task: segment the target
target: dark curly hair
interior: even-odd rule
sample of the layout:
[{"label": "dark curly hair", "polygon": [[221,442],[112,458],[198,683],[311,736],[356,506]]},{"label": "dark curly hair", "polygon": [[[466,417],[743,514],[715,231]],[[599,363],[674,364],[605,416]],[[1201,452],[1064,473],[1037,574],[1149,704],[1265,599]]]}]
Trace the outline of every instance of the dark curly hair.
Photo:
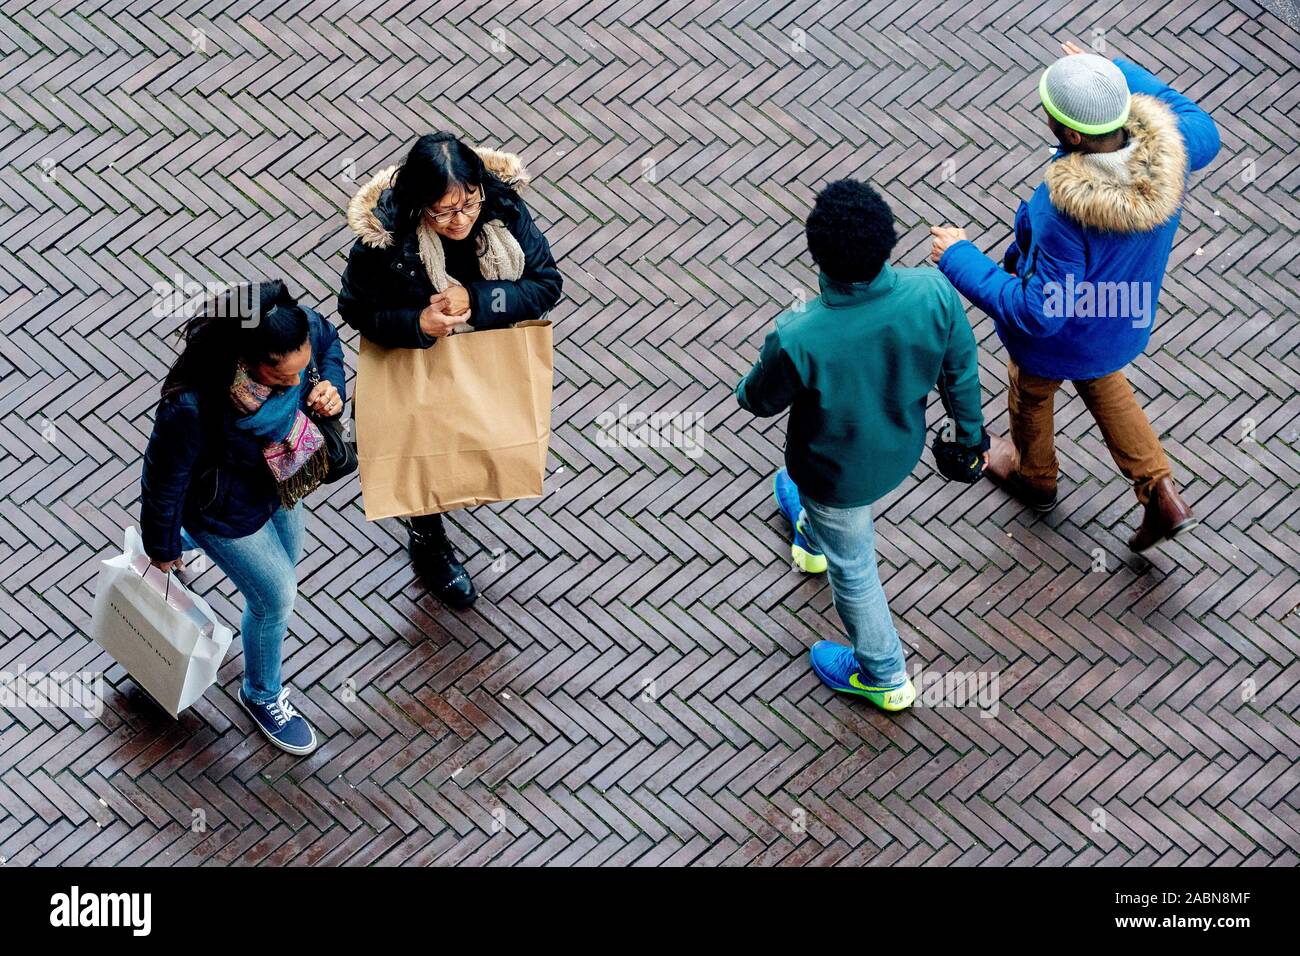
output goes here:
[{"label": "dark curly hair", "polygon": [[819,269],[830,279],[841,282],[864,282],[873,279],[888,260],[897,239],[891,210],[881,196],[869,185],[855,180],[841,179],[830,183],[820,191],[806,222],[806,234],[809,250]]}]

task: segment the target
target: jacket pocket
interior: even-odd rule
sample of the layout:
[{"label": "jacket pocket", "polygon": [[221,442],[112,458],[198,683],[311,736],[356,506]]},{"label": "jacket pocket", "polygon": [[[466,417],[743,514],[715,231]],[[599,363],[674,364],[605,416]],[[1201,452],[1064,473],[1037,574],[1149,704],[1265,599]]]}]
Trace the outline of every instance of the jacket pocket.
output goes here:
[{"label": "jacket pocket", "polygon": [[214,467],[204,474],[197,499],[199,506],[199,511],[205,514],[211,514],[219,502],[219,497],[224,484],[221,480],[219,469]]}]

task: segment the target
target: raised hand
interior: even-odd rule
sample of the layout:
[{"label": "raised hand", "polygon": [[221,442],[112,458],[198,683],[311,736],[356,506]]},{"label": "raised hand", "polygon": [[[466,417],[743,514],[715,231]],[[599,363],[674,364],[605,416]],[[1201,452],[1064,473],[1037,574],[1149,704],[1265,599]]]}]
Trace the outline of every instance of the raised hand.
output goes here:
[{"label": "raised hand", "polygon": [[950,246],[956,242],[966,240],[967,234],[963,228],[945,225],[946,226],[931,226],[929,231],[933,239],[930,259],[937,263]]}]

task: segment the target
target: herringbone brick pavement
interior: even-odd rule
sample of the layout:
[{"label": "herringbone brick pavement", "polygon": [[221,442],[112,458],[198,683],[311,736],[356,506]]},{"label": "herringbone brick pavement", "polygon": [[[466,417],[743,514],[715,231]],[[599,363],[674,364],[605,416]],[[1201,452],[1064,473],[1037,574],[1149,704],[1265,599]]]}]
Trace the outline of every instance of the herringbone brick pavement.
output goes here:
[{"label": "herringbone brick pavement", "polygon": [[[104,714],[17,707],[0,712],[0,856],[6,864],[1026,864],[1295,865],[1300,848],[1300,557],[1297,436],[1300,35],[1251,0],[1062,3],[600,2],[44,2],[0,1],[0,334],[0,630],[2,670],[109,670]],[[165,717],[86,636],[96,569],[138,517],[139,460],[178,323],[155,307],[176,285],[281,276],[331,318],[349,236],[341,211],[357,179],[399,158],[414,136],[440,127],[522,154],[537,178],[529,197],[567,280],[557,328],[553,456],[543,500],[463,511],[454,523],[484,598],[466,615],[445,611],[415,583],[396,524],[364,522],[355,481],[316,497],[286,673],[327,742],[301,762],[266,746],[236,704],[238,640],[215,688],[177,722]],[[992,487],[944,485],[926,461],[878,510],[882,574],[914,666],[998,675],[998,709],[923,707],[893,718],[833,696],[809,672],[804,649],[838,627],[825,582],[795,573],[768,485],[782,449],[784,420],[752,421],[730,394],[777,311],[816,289],[800,226],[814,191],[830,177],[868,177],[883,189],[905,230],[896,261],[922,264],[930,222],[958,221],[986,248],[1002,248],[1015,204],[1039,182],[1048,147],[1033,80],[1065,37],[1139,60],[1201,102],[1218,120],[1225,148],[1190,192],[1151,348],[1130,373],[1204,525],[1144,562],[1123,547],[1138,512],[1080,402],[1067,386],[1059,413],[1065,494],[1057,513],[1039,521]],[[605,447],[597,416],[619,408],[702,414],[700,455],[681,447]],[[987,319],[973,308],[990,428],[1005,431],[1005,356]],[[239,600],[217,570],[196,582],[232,624]]]}]

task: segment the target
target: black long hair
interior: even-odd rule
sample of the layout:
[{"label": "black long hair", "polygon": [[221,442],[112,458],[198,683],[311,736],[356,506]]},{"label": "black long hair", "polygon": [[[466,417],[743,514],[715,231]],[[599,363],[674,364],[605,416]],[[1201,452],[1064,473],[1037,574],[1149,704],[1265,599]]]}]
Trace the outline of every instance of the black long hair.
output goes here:
[{"label": "black long hair", "polygon": [[200,312],[185,323],[181,335],[183,342],[182,349],[163,382],[161,393],[163,399],[191,388],[202,393],[222,392],[230,387],[239,360],[251,367],[263,363],[275,363],[307,342],[310,329],[308,315],[290,294],[284,282],[278,279],[252,284],[239,284],[208,298]]},{"label": "black long hair", "polygon": [[424,211],[442,199],[449,189],[458,186],[467,191],[478,187],[485,201],[468,238],[475,240],[487,221],[517,217],[519,197],[515,189],[487,168],[478,153],[452,133],[443,131],[424,135],[415,142],[398,172],[392,188],[392,195],[396,211],[394,227],[399,236],[415,229]]}]

